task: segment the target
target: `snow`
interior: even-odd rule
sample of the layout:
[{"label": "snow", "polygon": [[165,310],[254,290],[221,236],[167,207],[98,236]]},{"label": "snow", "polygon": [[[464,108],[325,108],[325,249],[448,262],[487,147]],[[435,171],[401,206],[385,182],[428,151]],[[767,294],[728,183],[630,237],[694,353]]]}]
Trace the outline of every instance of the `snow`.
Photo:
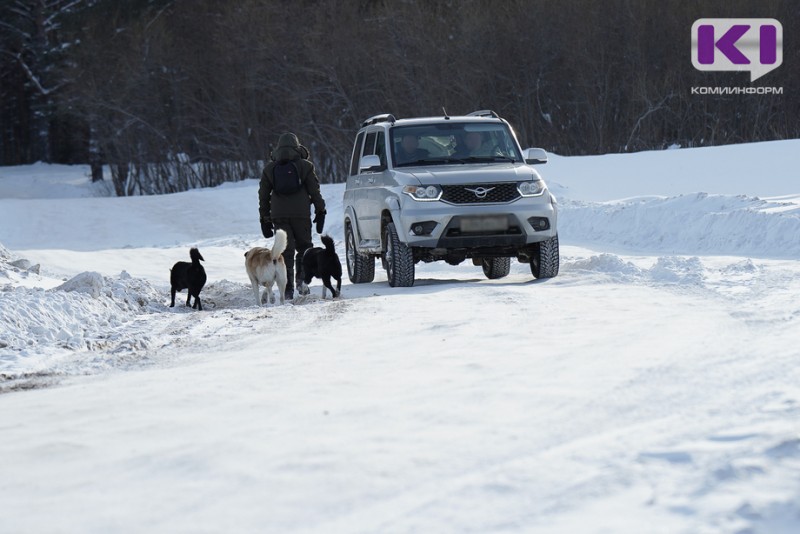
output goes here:
[{"label": "snow", "polygon": [[625,154],[610,154],[598,156],[564,157],[552,154],[543,171],[548,182],[556,182],[568,187],[567,197],[585,201],[604,201],[649,195],[670,196],[702,192],[713,194],[759,196],[764,198],[788,194],[797,195],[800,178],[797,165],[800,140],[778,141],[686,149],[676,149]]},{"label": "snow", "polygon": [[[723,147],[570,158],[554,156],[540,171],[559,197],[562,264],[558,278],[534,282],[527,266],[514,263],[509,277],[490,281],[473,265],[419,264],[414,288],[391,289],[379,265],[374,283],[353,286],[344,278],[342,299],[322,301],[320,281],[312,282],[312,295],[290,306],[256,307],[244,270],[243,251],[263,243],[257,222],[257,181],[155,197],[116,198],[89,182],[88,168],[40,165],[0,169],[0,457],[2,461],[0,532],[421,532],[796,532],[800,526],[800,373],[796,340],[800,309],[800,202],[798,140]],[[202,292],[204,312],[184,307],[185,291],[169,309],[169,266],[187,260],[190,246],[199,246],[210,281]],[[343,259],[341,185],[324,185],[330,232]]]}]

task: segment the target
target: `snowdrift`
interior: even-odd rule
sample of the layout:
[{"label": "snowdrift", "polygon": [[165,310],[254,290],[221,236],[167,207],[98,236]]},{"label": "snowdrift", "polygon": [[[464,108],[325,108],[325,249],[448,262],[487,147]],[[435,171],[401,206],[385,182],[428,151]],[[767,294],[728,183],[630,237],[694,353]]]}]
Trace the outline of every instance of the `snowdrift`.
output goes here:
[{"label": "snowdrift", "polygon": [[620,247],[630,251],[681,254],[718,254],[763,257],[800,257],[800,204],[796,199],[766,200],[755,197],[720,195],[697,193],[667,198],[636,198],[610,202],[596,203],[567,200],[561,202],[559,226],[560,236],[564,242],[591,246]]}]

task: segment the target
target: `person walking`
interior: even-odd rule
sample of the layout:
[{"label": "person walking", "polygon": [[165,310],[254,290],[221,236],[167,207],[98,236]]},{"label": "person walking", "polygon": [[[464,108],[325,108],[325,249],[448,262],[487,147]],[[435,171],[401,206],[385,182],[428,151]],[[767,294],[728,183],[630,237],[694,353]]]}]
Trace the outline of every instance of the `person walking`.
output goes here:
[{"label": "person walking", "polygon": [[[294,287],[302,288],[302,258],[305,250],[313,246],[311,230],[312,223],[309,206],[314,205],[315,212],[314,223],[318,234],[322,233],[326,214],[325,203],[320,192],[320,184],[313,165],[308,159],[308,151],[300,144],[296,135],[292,133],[284,133],[279,138],[277,147],[263,170],[259,188],[259,211],[262,234],[266,238],[273,237],[275,229],[284,229],[287,234],[287,246],[283,256],[287,271],[287,285],[285,291],[285,300],[291,300],[294,296]],[[297,266],[296,277],[294,272],[295,262]]]}]

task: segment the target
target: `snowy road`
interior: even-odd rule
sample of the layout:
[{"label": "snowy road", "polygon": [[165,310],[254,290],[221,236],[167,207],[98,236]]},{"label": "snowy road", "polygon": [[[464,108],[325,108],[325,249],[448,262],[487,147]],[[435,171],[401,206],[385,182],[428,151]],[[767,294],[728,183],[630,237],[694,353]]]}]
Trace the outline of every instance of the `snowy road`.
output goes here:
[{"label": "snowy road", "polygon": [[[0,240],[13,254],[41,264],[40,276],[6,266],[0,274],[0,315],[7,347],[0,349],[0,387],[52,386],[0,394],[1,532],[502,532],[795,532],[800,526],[800,381],[797,343],[800,320],[800,265],[780,243],[798,227],[795,213],[771,213],[768,226],[778,229],[767,254],[720,254],[734,245],[741,216],[760,219],[761,208],[728,196],[727,213],[689,196],[676,200],[676,216],[639,208],[643,199],[628,202],[639,218],[685,216],[702,235],[703,213],[717,213],[714,235],[725,237],[720,220],[728,220],[728,237],[700,246],[690,227],[680,241],[643,246],[650,238],[645,224],[622,234],[618,206],[572,204],[573,228],[589,227],[591,220],[609,222],[612,245],[563,246],[561,275],[549,281],[532,281],[527,266],[514,264],[509,278],[489,282],[475,266],[420,265],[414,289],[390,289],[380,269],[373,284],[344,286],[344,299],[270,308],[254,308],[240,253],[259,238],[241,231],[243,204],[254,202],[253,184],[210,191],[186,193],[216,217],[172,229],[161,213],[170,198],[132,199],[123,217],[138,225],[117,244],[111,232],[82,247],[89,223],[75,217],[43,235],[3,231]],[[167,308],[166,267],[186,255],[187,245],[198,244],[208,262],[207,313]],[[63,212],[91,209],[95,219],[119,210],[97,198],[63,201]],[[83,292],[44,291],[86,270],[101,273],[84,281]],[[338,186],[325,190],[330,209],[337,209]],[[671,248],[696,248],[697,254],[673,255]],[[201,235],[193,244],[179,237],[190,231]],[[340,222],[331,227],[341,253]]]}]

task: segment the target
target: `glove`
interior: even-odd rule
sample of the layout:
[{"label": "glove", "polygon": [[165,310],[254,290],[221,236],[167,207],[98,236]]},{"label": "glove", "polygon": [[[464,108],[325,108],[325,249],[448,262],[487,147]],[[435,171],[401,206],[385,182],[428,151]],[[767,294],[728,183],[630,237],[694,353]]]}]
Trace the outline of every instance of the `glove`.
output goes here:
[{"label": "glove", "polygon": [[262,233],[265,238],[271,238],[274,234],[272,221],[269,219],[262,219],[260,225],[261,223],[261,229]]},{"label": "glove", "polygon": [[315,214],[313,221],[316,225],[316,231],[318,234],[322,234],[325,219],[326,211],[322,211]]}]

